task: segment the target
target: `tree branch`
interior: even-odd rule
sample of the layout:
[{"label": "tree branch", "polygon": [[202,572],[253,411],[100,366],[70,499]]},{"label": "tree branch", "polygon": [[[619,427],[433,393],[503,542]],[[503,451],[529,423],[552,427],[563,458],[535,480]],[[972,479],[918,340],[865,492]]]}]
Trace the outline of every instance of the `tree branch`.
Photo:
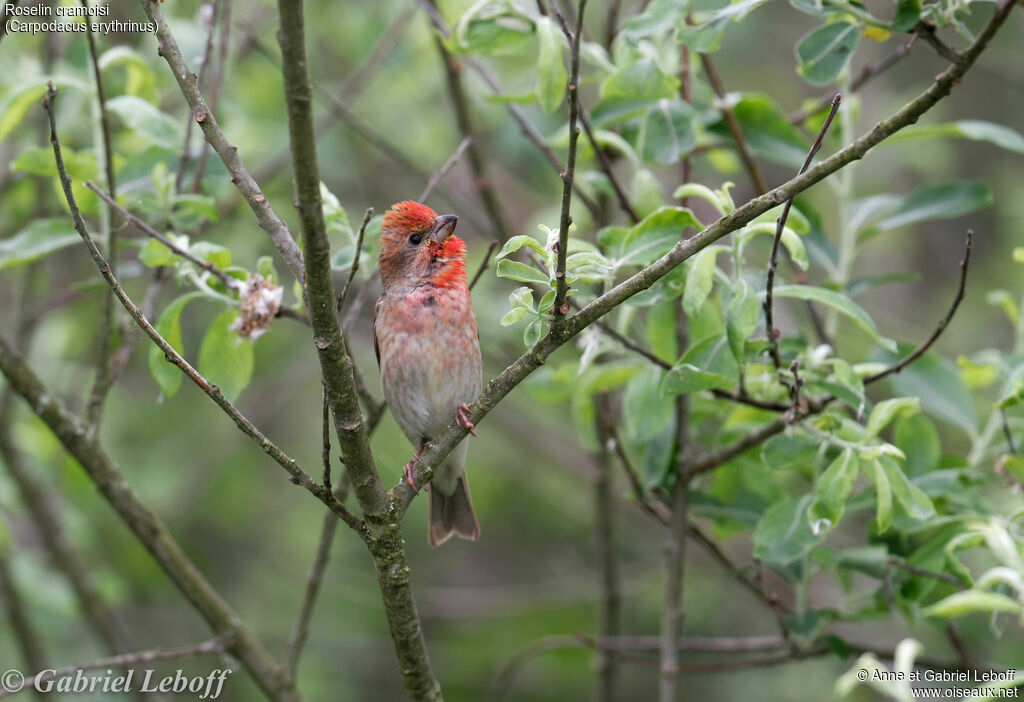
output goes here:
[{"label": "tree branch", "polygon": [[358,269],[362,251],[366,229],[374,213],[374,207],[368,207],[364,214],[364,217],[359,228],[355,248],[354,257],[343,287],[337,298],[337,312],[340,314],[345,301],[356,273]]},{"label": "tree branch", "polygon": [[[832,156],[762,196],[755,198],[720,218],[697,234],[679,242],[664,256],[603,294],[567,320],[561,329],[554,329],[487,384],[486,388],[470,406],[469,420],[477,425],[497,403],[545,361],[549,355],[585,328],[634,295],[648,288],[685,260],[722,237],[742,227],[759,215],[795,196],[866,154],[875,146],[904,127],[913,123],[950,92],[975,62],[1006,19],[1017,0],[1001,0],[992,17],[965,54],[966,61],[948,67],[927,89],[888,118],[879,122],[866,134]],[[469,432],[459,424],[453,422],[425,447],[414,469],[417,490],[432,474],[432,470]],[[401,499],[400,511],[404,511],[415,495],[415,489],[401,480],[390,492]],[[760,438],[755,437],[736,454],[786,427],[785,420],[777,420],[755,432]],[[703,460],[697,473],[712,469]]]},{"label": "tree branch", "polygon": [[973,231],[968,229],[965,245],[964,256],[960,263],[960,276],[957,294],[946,314],[939,322],[931,335],[909,354],[903,358],[879,372],[864,378],[864,384],[873,383],[901,370],[915,361],[933,345],[948,325],[965,296],[965,288],[973,241]]},{"label": "tree branch", "polygon": [[569,110],[569,142],[566,166],[561,175],[563,183],[555,277],[556,281],[556,292],[553,305],[554,319],[554,326],[562,326],[570,308],[566,299],[569,293],[569,286],[566,276],[566,265],[569,231],[572,220],[570,209],[572,198],[578,140],[580,129],[577,123],[579,111],[578,93],[579,87],[580,48],[583,26],[583,17],[587,0],[579,0],[576,31],[571,32],[557,4],[553,3],[552,8],[571,47],[570,68],[567,87]]},{"label": "tree branch", "polygon": [[148,0],[139,0],[144,13],[157,26],[158,52],[167,62],[183,95],[190,107],[194,118],[199,124],[207,140],[221,159],[230,174],[232,181],[253,211],[260,226],[269,236],[298,281],[303,282],[303,256],[287,227],[270,205],[258,184],[251,176],[238,155],[237,148],[228,141],[199,90],[196,76],[189,71],[174,37],[169,28],[158,3]]},{"label": "tree branch", "polygon": [[[777,221],[776,231],[773,240],[768,267],[765,297],[763,305],[766,322],[766,329],[771,357],[777,371],[782,369],[782,361],[779,354],[778,331],[774,326],[773,319],[773,286],[777,265],[778,251],[784,229],[794,198],[790,197],[786,201],[781,214]],[[837,92],[831,101],[831,109],[797,176],[806,172],[815,155],[820,149],[824,137],[834,118],[841,100],[841,95]]]},{"label": "tree branch", "polygon": [[634,224],[638,223],[640,219],[630,203],[615,175],[609,158],[595,138],[585,110],[579,109],[579,119],[600,163],[602,169],[608,178],[622,209]]},{"label": "tree branch", "polygon": [[489,265],[491,257],[494,251],[500,244],[499,240],[495,239],[489,245],[479,267],[470,282],[468,288],[471,291],[483,275]]},{"label": "tree branch", "polygon": [[438,171],[433,174],[429,180],[423,192],[418,196],[417,201],[423,203],[430,196],[437,184],[441,182],[462,156],[466,149],[472,144],[473,140],[471,136],[467,135],[462,140],[451,155],[445,162]]},{"label": "tree branch", "polygon": [[[0,549],[0,601],[7,616],[16,646],[26,667],[31,670],[46,668],[46,658],[41,640],[35,626],[28,616],[28,608],[23,600],[21,592],[13,577],[8,559],[9,545]],[[38,698],[43,699],[43,694],[36,692]],[[0,687],[0,696],[4,695],[4,689]]]},{"label": "tree branch", "polygon": [[760,194],[768,190],[766,183],[761,173],[754,156],[744,137],[739,123],[731,106],[727,104],[725,90],[721,79],[708,54],[699,53],[702,66],[710,84],[717,98],[718,106],[722,112],[726,125],[736,145],[745,169],[750,176],[756,190]]}]

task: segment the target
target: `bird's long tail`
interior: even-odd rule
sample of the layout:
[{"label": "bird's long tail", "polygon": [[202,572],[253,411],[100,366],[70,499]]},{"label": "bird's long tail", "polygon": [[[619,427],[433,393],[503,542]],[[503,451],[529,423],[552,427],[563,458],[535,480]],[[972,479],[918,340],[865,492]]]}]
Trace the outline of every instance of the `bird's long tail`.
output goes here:
[{"label": "bird's long tail", "polygon": [[428,535],[428,542],[431,547],[436,547],[444,543],[454,534],[464,539],[475,541],[479,538],[480,529],[472,505],[465,475],[458,476],[452,495],[444,496],[436,484],[430,491],[430,501]]}]

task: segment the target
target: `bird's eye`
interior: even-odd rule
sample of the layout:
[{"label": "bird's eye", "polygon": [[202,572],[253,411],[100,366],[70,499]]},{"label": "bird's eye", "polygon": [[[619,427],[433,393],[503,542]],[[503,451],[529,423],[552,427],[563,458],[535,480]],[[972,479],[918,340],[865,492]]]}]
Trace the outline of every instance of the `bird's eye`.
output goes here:
[{"label": "bird's eye", "polygon": [[420,234],[416,233],[417,234],[412,234],[409,238],[409,242],[414,245],[417,245],[421,243],[422,238]]}]

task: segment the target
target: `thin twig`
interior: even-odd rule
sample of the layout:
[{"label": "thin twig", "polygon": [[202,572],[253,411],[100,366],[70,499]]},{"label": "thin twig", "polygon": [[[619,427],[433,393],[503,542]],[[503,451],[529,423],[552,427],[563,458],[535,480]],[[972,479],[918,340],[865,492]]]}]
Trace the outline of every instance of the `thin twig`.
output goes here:
[{"label": "thin twig", "polygon": [[91,238],[72,191],[70,178],[65,167],[57,134],[54,107],[57,90],[51,83],[43,102],[49,117],[50,137],[54,152],[58,173],[74,224],[101,274],[121,303],[138,325],[164,353],[166,359],[180,369],[229,416],[240,430],[254,441],[292,476],[293,481],[307,489],[335,511],[347,524],[361,534],[364,523],[335,500],[329,491],[325,492],[297,463],[268,438],[227,399],[216,385],[211,384],[174,349],[155,329],[139,308],[128,296],[111,271],[109,266]]},{"label": "thin twig", "polygon": [[889,556],[887,560],[888,565],[900,568],[914,575],[931,578],[952,585],[960,590],[968,589],[964,583],[958,578],[952,574],[934,571],[914,565],[902,558],[897,556]]},{"label": "thin twig", "polygon": [[[884,72],[907,56],[919,36],[915,34],[891,53],[874,62],[864,65],[850,84],[849,91],[854,93],[858,91],[873,78]],[[814,104],[809,107],[796,110],[788,115],[787,119],[792,124],[799,125],[811,116],[816,114],[829,106],[834,96],[834,92],[828,92],[820,97]]]},{"label": "thin twig", "polygon": [[480,279],[489,266],[491,257],[494,251],[500,244],[499,240],[496,239],[491,241],[479,267],[470,282],[468,288],[471,291],[476,284]]},{"label": "thin twig", "polygon": [[350,287],[358,269],[361,256],[366,229],[374,213],[374,207],[368,207],[364,214],[364,217],[358,231],[353,261],[349,268],[349,271],[344,285],[337,298],[337,309],[339,316],[348,294]]},{"label": "thin twig", "polygon": [[[18,689],[32,689],[36,682],[53,681],[72,675],[80,671],[128,666],[159,661],[173,660],[210,654],[220,654],[228,650],[230,643],[221,636],[192,646],[174,649],[158,649],[117,655],[88,662],[71,665],[54,670],[43,670],[24,679],[23,687]],[[0,699],[14,694],[17,690],[0,689]],[[221,683],[226,677],[228,671],[222,671]]]},{"label": "thin twig", "polygon": [[471,136],[467,134],[462,140],[451,155],[445,162],[437,172],[432,175],[424,190],[416,200],[422,203],[426,201],[435,188],[460,159],[467,147],[471,144],[473,140]]},{"label": "thin twig", "polygon": [[[44,669],[47,664],[42,641],[36,626],[29,617],[29,609],[24,600],[19,585],[14,579],[7,554],[9,547],[0,553],[0,602],[6,615],[17,648],[26,667],[31,670]],[[42,699],[43,695],[37,691],[36,696]]]},{"label": "thin twig", "polygon": [[579,112],[579,119],[600,163],[602,169],[608,178],[622,209],[634,224],[638,223],[640,219],[630,203],[614,172],[609,158],[595,137],[585,110],[581,108]]},{"label": "thin twig", "polygon": [[326,387],[322,387],[322,449],[321,454],[323,474],[322,480],[322,484],[326,490],[332,491],[331,480],[330,449],[331,448],[330,437],[330,409]]},{"label": "thin twig", "polygon": [[[197,90],[202,90],[210,65],[214,42],[214,36],[216,28],[216,22],[220,0],[211,0],[202,7],[209,8],[204,49],[200,62],[200,67],[197,79]],[[186,119],[186,125],[181,156],[174,184],[176,194],[181,192],[185,173],[190,159],[190,145],[194,121],[190,112]],[[211,98],[211,113],[214,109]]]},{"label": "thin twig", "polygon": [[1000,408],[1002,428],[1007,442],[1008,453],[1016,455],[1016,450],[1009,424],[1009,421],[1005,407]]},{"label": "thin twig", "polygon": [[561,175],[563,183],[555,277],[556,281],[556,291],[553,307],[555,318],[553,323],[557,326],[562,326],[570,308],[566,299],[569,292],[566,269],[569,229],[573,221],[570,213],[573,190],[578,141],[580,130],[578,124],[579,106],[578,97],[579,87],[580,45],[586,0],[579,0],[578,18],[575,32],[571,32],[556,2],[551,6],[571,47],[570,69],[567,86],[569,110],[569,142],[566,166]]},{"label": "thin twig", "polygon": [[229,275],[206,260],[197,258],[186,250],[178,246],[152,227],[117,203],[111,194],[106,193],[91,181],[86,181],[84,185],[94,192],[112,208],[118,212],[124,217],[125,221],[171,250],[174,254],[183,258],[211,274],[219,280],[229,289],[237,289],[241,281]]},{"label": "thin twig", "polygon": [[[216,113],[220,91],[227,68],[227,57],[229,49],[229,42],[231,22],[232,0],[217,0],[220,9],[219,16],[220,25],[218,62],[214,73],[210,81],[209,102],[211,112]],[[209,149],[204,146],[200,151],[195,167],[191,189],[192,194],[199,192],[209,153]]]},{"label": "thin twig", "polygon": [[950,63],[958,64],[964,60],[964,55],[958,52],[940,39],[936,33],[936,27],[924,21],[920,21],[911,31],[921,38],[932,47],[939,56]]},{"label": "thin twig", "polygon": [[897,373],[923,355],[937,340],[948,325],[965,295],[966,278],[973,246],[973,231],[968,229],[965,245],[964,256],[960,263],[960,277],[957,293],[945,316],[938,323],[932,334],[908,355],[879,372],[864,378],[864,383],[869,384],[882,379],[893,373]]},{"label": "thin twig", "polygon": [[736,145],[742,161],[751,179],[758,194],[766,192],[768,188],[751,150],[744,137],[738,120],[732,108],[726,101],[726,93],[720,77],[709,55],[704,53],[699,53],[701,62],[705,73],[717,98],[717,105],[721,111],[727,127]]},{"label": "thin twig", "polygon": [[[786,201],[778,221],[769,259],[765,297],[763,305],[766,319],[766,331],[769,342],[770,353],[776,370],[781,370],[782,364],[778,346],[778,331],[773,324],[773,286],[777,264],[779,246],[792,203],[794,198],[790,197]],[[802,166],[798,173],[798,177],[808,170],[811,162],[821,146],[823,139],[837,112],[841,99],[841,95],[836,93],[831,103],[831,110],[823,125]]]},{"label": "thin twig", "polygon": [[237,148],[228,141],[199,90],[196,76],[189,71],[175,39],[169,28],[158,3],[148,0],[139,0],[144,13],[157,26],[158,52],[165,59],[206,138],[223,162],[233,182],[254,213],[261,228],[267,233],[298,281],[303,282],[303,256],[287,226],[270,205],[266,197],[239,157]]}]

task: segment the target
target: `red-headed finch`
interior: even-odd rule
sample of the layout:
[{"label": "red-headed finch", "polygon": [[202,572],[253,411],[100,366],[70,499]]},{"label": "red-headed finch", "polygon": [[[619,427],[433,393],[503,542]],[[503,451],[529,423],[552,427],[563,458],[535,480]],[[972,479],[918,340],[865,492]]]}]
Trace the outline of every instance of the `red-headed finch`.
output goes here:
[{"label": "red-headed finch", "polygon": [[[413,459],[402,470],[408,482],[413,485],[411,470],[425,443],[438,435],[454,418],[472,432],[466,404],[476,398],[482,390],[482,365],[477,326],[466,281],[464,242],[454,234],[457,218],[453,215],[439,215],[427,206],[409,200],[394,204],[384,216],[381,226],[379,268],[384,291],[375,306],[374,325],[376,347],[384,394],[395,420],[416,449]],[[475,541],[479,536],[479,526],[472,508],[464,470],[468,443],[462,441],[434,471],[430,486],[430,512],[427,543],[437,547],[453,534]]]}]

